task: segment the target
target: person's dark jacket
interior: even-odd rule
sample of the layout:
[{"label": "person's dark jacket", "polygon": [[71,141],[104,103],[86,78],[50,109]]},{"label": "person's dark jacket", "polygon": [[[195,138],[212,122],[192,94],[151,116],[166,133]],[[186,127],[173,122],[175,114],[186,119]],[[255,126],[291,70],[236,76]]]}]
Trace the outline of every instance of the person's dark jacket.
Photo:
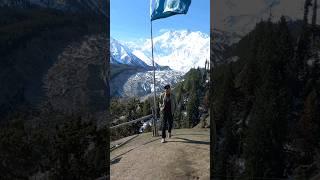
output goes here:
[{"label": "person's dark jacket", "polygon": [[[173,93],[171,91],[170,95],[171,107],[171,111],[173,117],[174,115],[174,113],[176,109],[176,99]],[[160,115],[162,115],[163,117],[165,102],[165,93],[162,93],[160,97],[160,106],[159,104],[160,110]]]}]

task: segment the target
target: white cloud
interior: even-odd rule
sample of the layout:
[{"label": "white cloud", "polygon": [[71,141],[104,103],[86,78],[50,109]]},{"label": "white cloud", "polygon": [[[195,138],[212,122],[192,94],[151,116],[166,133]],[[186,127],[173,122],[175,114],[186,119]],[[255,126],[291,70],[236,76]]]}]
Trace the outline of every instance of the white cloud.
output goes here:
[{"label": "white cloud", "polygon": [[161,30],[160,28],[159,33],[164,33],[171,30],[164,28],[162,29]]}]

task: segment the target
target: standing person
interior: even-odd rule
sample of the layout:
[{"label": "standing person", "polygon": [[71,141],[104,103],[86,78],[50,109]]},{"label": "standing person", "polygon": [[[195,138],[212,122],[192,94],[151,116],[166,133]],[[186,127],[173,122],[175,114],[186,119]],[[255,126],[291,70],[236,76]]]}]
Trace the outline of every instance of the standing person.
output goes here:
[{"label": "standing person", "polygon": [[170,85],[167,85],[164,87],[165,91],[160,97],[160,111],[162,118],[162,138],[161,142],[163,143],[165,142],[166,134],[166,130],[168,127],[168,136],[170,139],[171,135],[171,131],[173,123],[173,119],[176,106],[176,102],[174,94],[171,91]]}]

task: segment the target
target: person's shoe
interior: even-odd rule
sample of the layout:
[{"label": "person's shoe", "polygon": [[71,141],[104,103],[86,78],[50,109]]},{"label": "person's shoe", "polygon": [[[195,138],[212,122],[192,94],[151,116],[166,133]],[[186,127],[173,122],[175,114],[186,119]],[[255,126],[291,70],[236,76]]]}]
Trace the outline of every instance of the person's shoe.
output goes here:
[{"label": "person's shoe", "polygon": [[168,137],[171,138],[171,133],[168,133]]},{"label": "person's shoe", "polygon": [[165,139],[163,138],[162,137],[161,143],[165,143]]}]

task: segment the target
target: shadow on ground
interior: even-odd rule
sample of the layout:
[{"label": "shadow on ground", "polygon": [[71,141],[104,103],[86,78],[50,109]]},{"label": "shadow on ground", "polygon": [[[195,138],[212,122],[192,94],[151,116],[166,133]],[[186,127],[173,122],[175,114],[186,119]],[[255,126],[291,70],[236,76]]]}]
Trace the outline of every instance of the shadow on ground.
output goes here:
[{"label": "shadow on ground", "polygon": [[191,140],[191,139],[176,137],[171,138],[174,139],[180,139],[185,141],[173,141],[171,140],[167,142],[176,142],[187,143],[202,144],[206,145],[210,145],[210,142],[204,141]]},{"label": "shadow on ground", "polygon": [[[118,162],[120,161],[121,157],[122,156],[128,153],[133,150],[138,149],[136,148],[140,148],[143,146],[138,146],[136,147],[135,147],[119,155],[115,157],[111,160],[110,161],[111,166],[113,164],[119,163]],[[141,145],[146,145],[150,143],[161,139],[159,138],[152,140],[147,142]]]}]

